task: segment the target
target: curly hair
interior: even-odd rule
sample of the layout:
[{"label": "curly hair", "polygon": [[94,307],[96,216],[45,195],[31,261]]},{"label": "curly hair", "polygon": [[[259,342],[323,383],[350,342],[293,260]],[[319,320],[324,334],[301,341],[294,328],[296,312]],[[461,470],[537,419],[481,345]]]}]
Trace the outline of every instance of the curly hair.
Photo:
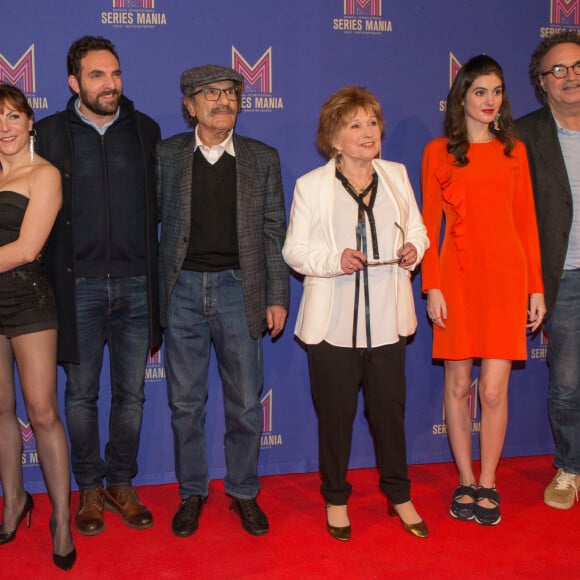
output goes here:
[{"label": "curly hair", "polygon": [[541,85],[540,79],[544,69],[544,58],[551,49],[560,44],[569,43],[580,45],[580,30],[566,30],[548,37],[542,40],[532,55],[528,69],[530,80],[534,88],[536,96],[540,102],[544,104],[547,102],[546,93]]},{"label": "curly hair", "polygon": [[87,35],[80,38],[74,42],[70,47],[67,56],[67,64],[68,76],[73,75],[78,79],[80,78],[81,62],[88,52],[105,50],[111,52],[119,62],[119,58],[114,45],[111,41],[101,36],[89,36]]},{"label": "curly hair", "polygon": [[499,112],[498,129],[495,129],[494,122],[490,123],[489,129],[504,146],[504,155],[509,156],[515,145],[515,130],[508,98],[505,88],[505,83],[502,68],[494,59],[483,54],[473,57],[461,67],[450,89],[447,100],[447,109],[445,119],[445,134],[448,139],[447,149],[455,158],[455,164],[461,167],[470,163],[467,155],[469,148],[469,143],[464,102],[467,92],[475,80],[480,76],[495,74],[500,78],[503,92],[502,103]]},{"label": "curly hair", "polygon": [[34,119],[34,112],[29,103],[25,95],[17,87],[4,83],[0,83],[0,110],[3,110],[6,106],[10,106],[17,111],[26,115],[30,119]]},{"label": "curly hair", "polygon": [[333,144],[333,140],[340,129],[346,126],[351,116],[357,112],[360,108],[376,116],[382,135],[385,125],[381,106],[376,96],[363,87],[353,86],[348,86],[340,89],[328,98],[321,108],[317,132],[317,144],[322,153],[329,158],[334,157],[337,153]]}]

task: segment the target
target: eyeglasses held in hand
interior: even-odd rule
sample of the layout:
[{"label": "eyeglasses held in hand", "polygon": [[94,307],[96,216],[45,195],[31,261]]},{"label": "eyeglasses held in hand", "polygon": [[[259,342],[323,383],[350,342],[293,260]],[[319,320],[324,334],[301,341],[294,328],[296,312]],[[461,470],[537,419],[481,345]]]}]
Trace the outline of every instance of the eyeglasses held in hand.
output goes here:
[{"label": "eyeglasses held in hand", "polygon": [[[373,267],[385,265],[389,265],[400,264],[402,257],[396,257],[391,259],[385,260],[380,259],[376,260],[367,260],[366,267]],[[393,223],[400,232],[401,232],[403,241],[402,246],[403,248],[405,244],[405,234],[403,228],[396,222]]]},{"label": "eyeglasses held in hand", "polygon": [[218,88],[214,87],[205,87],[191,94],[195,95],[202,93],[207,101],[217,101],[221,98],[221,94],[224,93],[228,101],[236,101],[238,97],[238,87],[230,87],[223,89]]}]

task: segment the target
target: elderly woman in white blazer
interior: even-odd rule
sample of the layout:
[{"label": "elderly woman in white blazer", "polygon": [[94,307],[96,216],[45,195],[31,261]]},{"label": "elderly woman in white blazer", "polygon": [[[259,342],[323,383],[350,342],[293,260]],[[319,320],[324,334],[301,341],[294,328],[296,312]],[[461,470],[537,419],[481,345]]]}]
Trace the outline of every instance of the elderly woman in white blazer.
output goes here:
[{"label": "elderly woman in white blazer", "polygon": [[346,479],[359,389],[363,389],[366,414],[372,431],[380,474],[380,488],[387,495],[390,515],[398,515],[405,530],[418,538],[428,536],[427,528],[412,503],[407,469],[404,424],[405,400],[405,359],[406,337],[414,333],[417,326],[410,275],[428,247],[428,240],[405,167],[399,164],[378,159],[384,122],[380,105],[374,95],[361,87],[344,87],[331,96],[321,108],[317,139],[319,147],[331,160],[326,164],[297,179],[283,255],[290,267],[304,276],[304,289],[295,330],[296,335],[307,347],[312,393],[319,424],[319,466],[322,477],[321,491],[326,501],[327,530],[334,538],[345,541],[351,538],[351,528],[346,506],[352,488]]}]

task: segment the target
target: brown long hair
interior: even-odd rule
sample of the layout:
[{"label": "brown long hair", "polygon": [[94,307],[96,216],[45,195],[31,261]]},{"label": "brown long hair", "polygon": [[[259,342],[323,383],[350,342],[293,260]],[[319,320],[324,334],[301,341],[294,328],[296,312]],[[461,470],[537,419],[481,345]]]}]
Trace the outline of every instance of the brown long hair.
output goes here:
[{"label": "brown long hair", "polygon": [[515,129],[512,118],[510,106],[505,87],[504,75],[501,66],[492,58],[483,54],[472,58],[462,66],[455,79],[448,94],[445,122],[445,134],[448,139],[447,149],[455,158],[455,164],[459,166],[466,166],[469,162],[467,155],[469,148],[469,143],[464,105],[463,105],[467,92],[478,76],[495,74],[500,78],[502,85],[502,104],[499,111],[498,128],[496,129],[492,121],[489,128],[491,132],[504,146],[504,152],[506,156],[510,155],[515,145]]}]

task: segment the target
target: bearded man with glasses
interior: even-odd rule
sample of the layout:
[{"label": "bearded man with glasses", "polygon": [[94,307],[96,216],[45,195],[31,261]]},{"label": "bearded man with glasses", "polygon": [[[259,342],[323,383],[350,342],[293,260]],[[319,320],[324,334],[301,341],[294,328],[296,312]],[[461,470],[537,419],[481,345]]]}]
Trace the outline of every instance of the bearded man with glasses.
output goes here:
[{"label": "bearded man with glasses", "polygon": [[529,71],[537,95],[544,107],[521,118],[516,123],[519,134],[527,146],[537,213],[547,313],[545,327],[548,335],[549,395],[549,414],[556,446],[554,461],[557,472],[545,491],[544,500],[547,505],[560,509],[570,509],[578,499],[580,484],[580,33],[571,30],[559,33],[543,40],[532,55]]},{"label": "bearded man with glasses", "polygon": [[261,336],[267,330],[274,339],[284,328],[289,300],[289,274],[281,253],[286,227],[284,200],[279,159],[276,150],[258,141],[236,135],[234,128],[239,109],[243,76],[231,69],[216,64],[187,69],[181,76],[183,114],[193,131],[179,134],[162,142],[158,149],[158,199],[162,228],[160,244],[160,304],[162,325],[165,329],[165,358],[169,401],[174,435],[175,467],[181,502],[172,522],[173,534],[186,538],[197,530],[202,509],[207,498],[209,482],[206,454],[205,410],[208,393],[208,364],[213,343],[222,385],[226,423],[224,442],[227,470],[223,488],[232,499],[230,507],[238,515],[245,530],[252,535],[264,535],[269,529],[268,519],[255,500],[259,490],[257,464],[263,418],[259,396],[263,385],[262,351]]}]

